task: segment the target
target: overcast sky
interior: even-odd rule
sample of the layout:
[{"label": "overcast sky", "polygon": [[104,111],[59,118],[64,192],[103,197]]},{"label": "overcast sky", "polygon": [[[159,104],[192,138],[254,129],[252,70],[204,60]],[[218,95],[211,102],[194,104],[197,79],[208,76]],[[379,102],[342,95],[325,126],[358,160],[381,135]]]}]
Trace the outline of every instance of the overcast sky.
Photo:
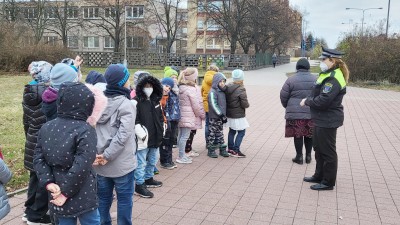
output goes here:
[{"label": "overcast sky", "polygon": [[[359,23],[361,27],[362,11],[360,10],[347,10],[344,8],[377,8],[382,7],[382,10],[376,9],[365,11],[364,25],[364,29],[369,26],[377,25],[379,21],[387,18],[388,0],[333,0],[329,1],[313,0],[289,0],[290,4],[305,14],[306,26],[306,31],[312,33],[315,37],[324,38],[330,48],[335,48],[338,41],[343,35],[344,33],[352,31],[355,23]],[[400,0],[391,0],[389,24],[389,34],[400,33]]]}]

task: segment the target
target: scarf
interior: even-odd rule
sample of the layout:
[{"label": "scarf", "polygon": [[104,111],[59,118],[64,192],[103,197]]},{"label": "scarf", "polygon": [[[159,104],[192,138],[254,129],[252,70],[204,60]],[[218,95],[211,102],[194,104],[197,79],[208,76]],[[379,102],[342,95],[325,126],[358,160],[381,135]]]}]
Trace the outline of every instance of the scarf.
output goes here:
[{"label": "scarf", "polygon": [[104,92],[107,98],[108,97],[113,97],[117,96],[122,95],[129,99],[130,101],[131,97],[130,94],[130,90],[124,87],[121,87],[113,85],[108,85],[107,84],[106,89]]}]

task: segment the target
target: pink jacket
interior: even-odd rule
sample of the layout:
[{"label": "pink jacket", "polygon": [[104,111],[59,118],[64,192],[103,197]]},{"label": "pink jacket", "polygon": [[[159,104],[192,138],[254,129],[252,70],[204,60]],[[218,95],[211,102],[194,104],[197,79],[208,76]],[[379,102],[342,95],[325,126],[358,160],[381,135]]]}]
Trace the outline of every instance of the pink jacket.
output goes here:
[{"label": "pink jacket", "polygon": [[205,118],[205,114],[202,102],[202,98],[201,95],[200,90],[197,86],[183,85],[179,85],[179,99],[181,118],[178,125],[180,127],[184,127],[192,129],[190,130],[201,129],[202,127],[202,122]]}]

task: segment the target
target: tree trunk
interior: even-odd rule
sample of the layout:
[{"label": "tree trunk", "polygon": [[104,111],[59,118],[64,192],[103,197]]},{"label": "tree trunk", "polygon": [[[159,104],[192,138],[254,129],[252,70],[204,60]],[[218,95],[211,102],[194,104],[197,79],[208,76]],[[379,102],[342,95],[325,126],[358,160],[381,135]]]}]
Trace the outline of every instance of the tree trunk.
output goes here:
[{"label": "tree trunk", "polygon": [[236,48],[237,38],[238,40],[237,35],[231,35],[230,51],[230,54],[235,54]]}]

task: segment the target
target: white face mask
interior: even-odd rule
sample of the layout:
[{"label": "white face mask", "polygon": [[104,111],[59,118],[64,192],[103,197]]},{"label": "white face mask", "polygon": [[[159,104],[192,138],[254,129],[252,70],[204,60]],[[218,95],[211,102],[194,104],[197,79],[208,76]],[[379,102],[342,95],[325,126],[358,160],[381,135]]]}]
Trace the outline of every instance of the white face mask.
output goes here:
[{"label": "white face mask", "polygon": [[324,72],[328,70],[329,68],[327,64],[323,62],[320,62],[320,65],[319,65],[322,72]]},{"label": "white face mask", "polygon": [[143,90],[147,97],[149,98],[151,95],[153,91],[153,88],[144,88]]}]

